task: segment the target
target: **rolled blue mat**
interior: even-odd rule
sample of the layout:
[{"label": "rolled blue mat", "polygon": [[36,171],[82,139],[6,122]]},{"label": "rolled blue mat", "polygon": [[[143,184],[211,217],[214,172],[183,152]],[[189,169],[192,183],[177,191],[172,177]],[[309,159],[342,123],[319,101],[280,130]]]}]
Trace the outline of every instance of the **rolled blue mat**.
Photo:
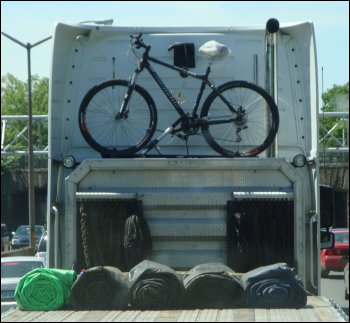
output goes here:
[{"label": "rolled blue mat", "polygon": [[294,268],[289,267],[286,263],[278,263],[272,265],[260,267],[246,273],[241,278],[247,303],[248,306],[258,308],[300,308],[305,306],[307,302],[307,296],[302,282],[300,278],[297,274]]}]

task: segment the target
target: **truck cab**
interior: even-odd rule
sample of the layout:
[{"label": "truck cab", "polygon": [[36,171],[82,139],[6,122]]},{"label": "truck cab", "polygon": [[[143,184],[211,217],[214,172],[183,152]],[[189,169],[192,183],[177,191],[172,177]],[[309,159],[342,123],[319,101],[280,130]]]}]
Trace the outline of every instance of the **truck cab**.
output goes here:
[{"label": "truck cab", "polygon": [[[147,221],[152,239],[152,249],[150,259],[170,266],[178,270],[186,270],[203,262],[222,262],[238,272],[245,272],[260,266],[283,261],[296,269],[307,290],[317,295],[320,291],[319,255],[320,249],[320,215],[318,153],[318,110],[317,65],[314,30],[311,22],[277,24],[273,19],[266,26],[192,27],[130,27],[57,24],[55,28],[50,86],[49,121],[48,256],[48,267],[82,269],[96,265],[112,265],[127,271],[122,249],[123,227],[126,216],[135,213],[139,214]],[[169,46],[179,43],[191,44],[194,49],[190,71],[204,72],[207,62],[198,52],[198,48],[207,41],[214,40],[229,47],[232,53],[224,60],[213,64],[211,77],[216,85],[233,80],[245,80],[264,88],[271,94],[278,106],[280,125],[275,141],[268,150],[253,158],[225,158],[212,151],[200,134],[187,143],[175,136],[167,138],[159,144],[159,152],[150,157],[134,156],[127,158],[104,158],[83,139],[78,126],[78,113],[81,102],[90,88],[107,79],[128,79],[138,64],[129,50],[130,35],[142,33],[145,42],[152,45],[152,56],[172,64],[184,58],[174,56],[174,51],[168,51]],[[181,107],[191,109],[200,85],[197,81],[155,65],[156,70],[175,96],[185,98]],[[163,94],[145,72],[136,82],[150,93],[158,108],[158,128],[163,131],[174,119],[174,112]],[[209,89],[204,92],[204,97],[211,93]]]}]

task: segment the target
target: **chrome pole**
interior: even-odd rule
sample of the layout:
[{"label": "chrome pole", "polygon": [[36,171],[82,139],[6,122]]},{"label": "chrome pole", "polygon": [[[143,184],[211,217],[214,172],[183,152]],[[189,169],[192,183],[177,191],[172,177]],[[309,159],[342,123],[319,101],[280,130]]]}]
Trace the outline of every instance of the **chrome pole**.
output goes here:
[{"label": "chrome pole", "polygon": [[[270,94],[277,104],[277,93],[276,89],[277,85],[276,74],[276,61],[277,57],[276,52],[277,47],[276,44],[276,34],[279,29],[279,21],[274,18],[270,18],[266,24],[266,32],[265,39],[266,43],[265,52],[265,64],[266,86],[266,91]],[[276,157],[278,154],[277,135],[274,141],[268,150],[268,157]],[[268,124],[270,126],[271,120],[267,119]]]}]

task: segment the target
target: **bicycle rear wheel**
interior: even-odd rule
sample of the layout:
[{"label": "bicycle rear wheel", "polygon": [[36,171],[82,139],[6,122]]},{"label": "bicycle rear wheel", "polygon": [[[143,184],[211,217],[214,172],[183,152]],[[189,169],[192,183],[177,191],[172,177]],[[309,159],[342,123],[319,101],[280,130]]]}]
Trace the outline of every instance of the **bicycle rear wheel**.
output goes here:
[{"label": "bicycle rear wheel", "polygon": [[115,157],[127,157],[132,155],[143,148],[151,139],[155,131],[157,122],[157,113],[153,99],[142,87],[136,85],[129,100],[126,113],[121,116],[118,114],[120,110],[124,97],[128,89],[128,82],[123,80],[109,80],[95,86],[89,90],[82,101],[79,111],[79,125],[82,135],[89,145],[104,156]]},{"label": "bicycle rear wheel", "polygon": [[[224,84],[218,87],[218,92],[213,91],[207,98],[203,105],[201,113],[201,125],[203,135],[209,145],[217,152],[226,157],[250,157],[258,155],[271,145],[277,133],[279,124],[279,115],[277,107],[272,97],[263,89],[251,83],[240,81],[233,81]],[[237,118],[237,114],[232,112],[222,98],[222,97],[230,103],[241,116]]]}]

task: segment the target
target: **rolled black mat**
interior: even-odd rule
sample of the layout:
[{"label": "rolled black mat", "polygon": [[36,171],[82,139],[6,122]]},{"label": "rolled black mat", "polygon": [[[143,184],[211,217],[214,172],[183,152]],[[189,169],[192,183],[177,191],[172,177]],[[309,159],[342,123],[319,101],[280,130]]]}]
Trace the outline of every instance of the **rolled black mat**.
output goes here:
[{"label": "rolled black mat", "polygon": [[300,278],[296,273],[295,269],[290,267],[285,263],[278,263],[272,265],[260,267],[248,272],[242,276],[242,282],[248,306],[262,308],[300,308],[305,306],[307,302],[307,296],[302,282]]},{"label": "rolled black mat", "polygon": [[180,307],[184,299],[184,289],[180,275],[170,267],[154,262],[147,260],[145,260],[140,263],[131,269],[129,274],[130,280],[130,303],[133,308],[142,309],[174,309]]},{"label": "rolled black mat", "polygon": [[127,277],[117,268],[107,266],[103,267],[98,266],[89,269],[81,274],[72,286],[71,293],[71,302],[74,308],[80,310],[99,310],[124,309],[127,307],[129,300],[129,287]]},{"label": "rolled black mat", "polygon": [[232,269],[220,263],[209,263],[196,266],[190,270],[188,274],[184,278],[184,284],[186,295],[186,306],[193,308],[231,308],[240,307],[245,304],[244,300],[243,289],[239,278]]}]

